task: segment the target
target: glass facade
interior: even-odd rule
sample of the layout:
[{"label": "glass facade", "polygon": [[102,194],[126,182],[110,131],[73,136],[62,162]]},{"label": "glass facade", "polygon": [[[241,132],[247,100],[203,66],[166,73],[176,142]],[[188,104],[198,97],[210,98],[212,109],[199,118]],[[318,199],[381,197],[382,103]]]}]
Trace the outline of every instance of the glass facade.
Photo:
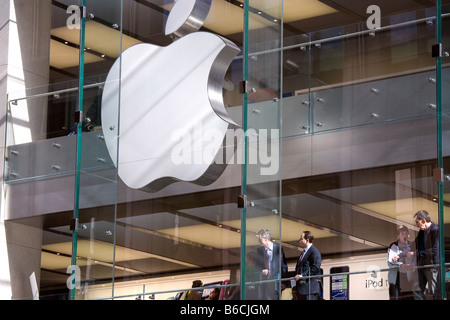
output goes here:
[{"label": "glass facade", "polygon": [[86,300],[111,299],[179,300],[200,298],[227,300],[329,299],[333,300],[446,299],[449,279],[448,250],[449,203],[450,1],[359,1],[277,0],[201,1],[145,0],[88,0],[9,1],[8,67],[5,124],[3,207],[13,299]]}]

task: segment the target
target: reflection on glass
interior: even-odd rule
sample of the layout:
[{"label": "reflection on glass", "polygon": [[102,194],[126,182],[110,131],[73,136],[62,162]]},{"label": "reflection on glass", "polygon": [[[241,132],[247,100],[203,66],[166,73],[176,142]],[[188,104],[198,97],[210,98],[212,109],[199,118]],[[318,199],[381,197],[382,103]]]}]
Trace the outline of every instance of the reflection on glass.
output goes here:
[{"label": "reflection on glass", "polygon": [[[245,133],[246,140],[234,141],[222,149],[237,148],[235,160],[213,184],[200,187],[181,181],[150,195],[127,187],[118,177],[114,157],[106,149],[104,130],[112,130],[101,122],[101,103],[108,72],[124,50],[142,42],[165,48],[176,40],[164,34],[164,26],[174,1],[87,1],[83,105],[78,222],[73,220],[78,125],[73,115],[78,105],[79,57],[80,41],[75,9],[67,11],[73,3],[64,0],[47,3],[29,17],[17,7],[18,21],[39,21],[36,32],[27,31],[26,43],[37,44],[32,50],[15,51],[27,70],[8,91],[5,154],[5,218],[9,243],[18,243],[16,255],[10,257],[10,266],[20,283],[29,287],[29,276],[34,271],[41,299],[67,299],[72,253],[72,231],[78,229],[75,283],[76,299],[185,300],[197,279],[203,283],[197,289],[203,300],[274,299],[297,299],[299,293],[327,300],[433,299],[431,283],[424,287],[426,276],[435,274],[439,262],[448,267],[446,259],[418,261],[422,226],[429,222],[414,218],[415,213],[425,209],[440,231],[449,224],[447,156],[449,152],[446,140],[449,123],[448,4],[442,7],[442,76],[440,80],[430,51],[436,35],[435,7],[397,15],[393,8],[383,8],[381,29],[367,30],[365,22],[355,23],[341,11],[316,1],[244,1],[221,1],[214,1],[201,32],[213,32],[237,44],[242,51],[226,70],[222,90],[226,111]],[[297,265],[304,249],[304,231],[313,233],[312,244],[321,254],[320,268],[313,264],[299,279]],[[247,65],[247,95],[238,91]],[[437,296],[449,276],[438,272]],[[440,84],[443,88],[440,115],[436,91]],[[235,204],[241,194],[247,197],[242,209]],[[118,99],[112,117],[118,119],[121,105]],[[249,25],[244,33],[243,16],[248,13]],[[270,264],[265,266],[266,244],[269,249]],[[19,292],[13,298],[28,299],[27,293]],[[437,135],[442,134],[442,149],[436,145]],[[319,292],[310,290],[310,283],[319,284]],[[170,137],[158,137],[162,148]],[[439,115],[443,121],[441,130],[435,124]],[[26,257],[26,263],[15,261],[16,256]],[[442,178],[441,194],[435,179]],[[441,159],[443,172],[435,171]],[[269,230],[264,237],[258,231]],[[241,158],[246,147],[247,159]],[[156,88],[145,88],[151,94]]]}]

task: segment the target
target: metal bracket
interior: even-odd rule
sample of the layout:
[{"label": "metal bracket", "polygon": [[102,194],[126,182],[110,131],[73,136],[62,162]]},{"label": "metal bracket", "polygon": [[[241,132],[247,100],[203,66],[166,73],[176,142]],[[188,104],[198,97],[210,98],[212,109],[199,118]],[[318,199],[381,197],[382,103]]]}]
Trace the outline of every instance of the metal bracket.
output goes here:
[{"label": "metal bracket", "polygon": [[72,219],[71,218],[70,225],[70,230],[73,231],[78,231],[78,219],[74,219],[76,218]]},{"label": "metal bracket", "polygon": [[443,168],[437,168],[433,169],[433,180],[435,183],[439,183],[444,182],[444,172]]},{"label": "metal bracket", "polygon": [[87,11],[86,6],[82,6],[81,8],[82,14],[82,18],[86,19],[87,15]]},{"label": "metal bracket", "polygon": [[248,81],[244,80],[240,82],[239,83],[239,92],[242,94],[248,93]]},{"label": "metal bracket", "polygon": [[439,43],[432,45],[432,57],[435,58],[442,58],[443,54],[443,50],[442,43]]},{"label": "metal bracket", "polygon": [[245,208],[247,205],[247,196],[245,195],[239,195],[237,201],[238,208]]},{"label": "metal bracket", "polygon": [[74,122],[77,123],[81,123],[83,118],[83,116],[82,111],[77,110],[77,111],[74,112]]}]

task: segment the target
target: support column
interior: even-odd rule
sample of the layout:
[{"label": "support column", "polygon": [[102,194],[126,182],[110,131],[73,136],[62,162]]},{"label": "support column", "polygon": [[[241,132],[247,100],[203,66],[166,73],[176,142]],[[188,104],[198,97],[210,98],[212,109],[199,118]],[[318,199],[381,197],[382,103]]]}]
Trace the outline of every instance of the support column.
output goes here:
[{"label": "support column", "polygon": [[[0,0],[0,66],[0,120],[0,153],[0,164],[3,169],[5,153],[5,138],[11,144],[26,143],[46,138],[47,106],[46,99],[37,99],[21,100],[20,105],[11,112],[16,120],[13,127],[7,133],[7,102],[11,97],[22,98],[31,94],[46,92],[48,88],[49,76],[50,35],[51,23],[51,0]],[[5,221],[7,204],[2,189],[0,201],[0,263],[0,299],[28,299],[32,298],[30,275],[34,272],[39,285],[40,257],[41,253],[42,229]],[[0,170],[0,178],[2,178],[3,170]]]},{"label": "support column", "polygon": [[[7,88],[8,51],[9,33],[10,0],[0,0],[0,44],[1,42],[0,51],[0,118],[5,120],[6,114]],[[6,240],[4,219],[5,213],[3,209],[4,205],[3,189],[1,186],[0,211],[0,261],[3,261],[0,265],[0,300],[6,300],[11,299],[12,294],[11,289],[11,285],[9,263]],[[3,168],[4,158],[4,146],[6,126],[4,120],[0,124],[0,160],[1,168]],[[0,170],[0,176],[3,180],[3,170]]]}]

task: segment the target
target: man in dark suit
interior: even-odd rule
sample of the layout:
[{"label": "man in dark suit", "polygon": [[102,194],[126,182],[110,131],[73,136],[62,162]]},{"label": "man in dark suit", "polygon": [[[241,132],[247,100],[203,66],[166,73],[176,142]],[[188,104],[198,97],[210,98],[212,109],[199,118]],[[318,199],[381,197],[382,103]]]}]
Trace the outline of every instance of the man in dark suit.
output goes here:
[{"label": "man in dark suit", "polygon": [[309,231],[304,231],[299,240],[299,244],[303,249],[296,266],[296,274],[294,278],[297,284],[297,288],[300,300],[316,300],[318,299],[321,287],[321,277],[304,278],[321,274],[320,273],[321,265],[321,255],[319,251],[312,243],[314,239],[314,235]]},{"label": "man in dark suit", "polygon": [[[259,262],[258,264],[263,276],[262,280],[281,279],[287,272],[287,266],[283,249],[281,245],[271,242],[270,233],[267,229],[262,229],[257,232],[258,241],[261,246],[257,248],[257,253],[259,258]],[[269,300],[275,300],[280,298],[280,282],[274,281],[276,282],[270,282],[263,285],[264,290],[263,297]]]},{"label": "man in dark suit", "polygon": [[[439,227],[434,224],[431,220],[431,218],[428,212],[424,210],[420,210],[414,214],[414,217],[416,225],[420,229],[416,239],[416,250],[418,251],[408,253],[408,256],[412,256],[416,253],[417,265],[419,266],[432,265],[439,265],[440,261],[439,252],[440,254],[439,241]],[[428,291],[433,295],[433,299],[438,300],[441,298],[440,285],[440,276],[438,267],[428,268],[418,268],[419,285],[420,290],[417,294],[420,300],[426,299],[424,294],[426,285],[428,284]]]}]

